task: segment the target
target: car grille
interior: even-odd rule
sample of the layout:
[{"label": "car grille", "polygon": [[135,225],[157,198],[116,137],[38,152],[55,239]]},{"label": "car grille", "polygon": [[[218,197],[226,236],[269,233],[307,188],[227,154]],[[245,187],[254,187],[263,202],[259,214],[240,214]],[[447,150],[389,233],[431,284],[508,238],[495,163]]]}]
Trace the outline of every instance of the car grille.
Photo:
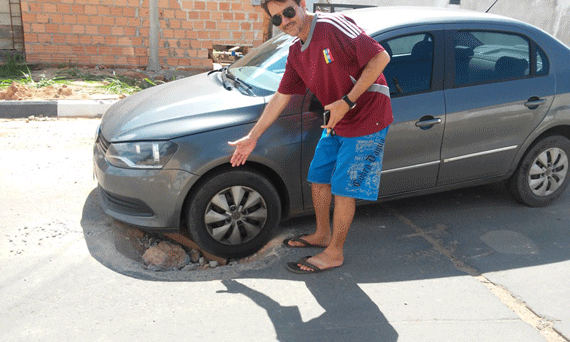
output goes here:
[{"label": "car grille", "polygon": [[110,144],[110,142],[106,140],[103,136],[101,132],[99,132],[97,137],[96,144],[99,148],[100,150],[103,154],[106,154]]},{"label": "car grille", "polygon": [[101,189],[101,192],[103,199],[109,208],[117,212],[124,214],[135,216],[149,217],[154,216],[153,212],[147,204],[137,199],[131,198],[126,197],[113,194]]}]

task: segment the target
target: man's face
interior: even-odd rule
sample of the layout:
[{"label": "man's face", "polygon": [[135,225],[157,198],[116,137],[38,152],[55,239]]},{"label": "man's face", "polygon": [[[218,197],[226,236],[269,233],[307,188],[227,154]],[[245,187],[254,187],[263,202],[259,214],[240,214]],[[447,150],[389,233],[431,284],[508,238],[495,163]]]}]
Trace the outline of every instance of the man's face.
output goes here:
[{"label": "man's face", "polygon": [[[298,36],[302,29],[304,24],[305,18],[305,12],[301,6],[297,4],[294,0],[289,0],[286,2],[282,2],[272,1],[267,4],[268,10],[271,17],[277,15],[281,16],[282,21],[281,25],[278,26],[280,30],[292,36]],[[288,7],[292,7],[295,11],[295,17],[291,18],[287,18],[283,13],[284,10],[290,8]],[[303,2],[300,3],[303,5]]]}]

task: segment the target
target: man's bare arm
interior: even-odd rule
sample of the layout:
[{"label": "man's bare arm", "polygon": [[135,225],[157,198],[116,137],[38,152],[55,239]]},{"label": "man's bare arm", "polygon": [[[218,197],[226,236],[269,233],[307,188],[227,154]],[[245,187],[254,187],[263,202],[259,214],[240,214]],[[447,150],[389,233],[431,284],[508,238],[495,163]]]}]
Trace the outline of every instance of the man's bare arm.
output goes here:
[{"label": "man's bare arm", "polygon": [[227,142],[231,146],[237,147],[231,159],[231,163],[233,167],[239,166],[244,164],[251,153],[255,148],[258,139],[274,122],[285,108],[290,101],[291,95],[283,94],[276,92],[265,108],[259,120],[249,133],[248,135],[234,142]]}]

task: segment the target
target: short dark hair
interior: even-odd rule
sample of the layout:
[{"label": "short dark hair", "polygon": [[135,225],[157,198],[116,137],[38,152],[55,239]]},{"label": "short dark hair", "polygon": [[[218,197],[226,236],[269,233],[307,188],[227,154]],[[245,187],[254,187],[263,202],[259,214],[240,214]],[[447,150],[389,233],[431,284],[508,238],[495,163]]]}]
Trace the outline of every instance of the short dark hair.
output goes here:
[{"label": "short dark hair", "polygon": [[[287,0],[262,0],[261,5],[261,6],[266,12],[270,17],[271,15],[268,9],[267,4],[274,1],[283,3],[289,1]],[[298,4],[296,5],[300,5],[301,0],[293,0]]]}]

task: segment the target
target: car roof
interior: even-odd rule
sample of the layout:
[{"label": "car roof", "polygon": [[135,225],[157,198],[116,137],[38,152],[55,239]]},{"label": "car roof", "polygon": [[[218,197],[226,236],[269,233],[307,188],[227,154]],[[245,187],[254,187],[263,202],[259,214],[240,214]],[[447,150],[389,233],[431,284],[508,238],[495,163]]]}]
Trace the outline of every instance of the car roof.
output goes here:
[{"label": "car roof", "polygon": [[524,24],[517,20],[498,15],[461,9],[449,8],[423,7],[401,6],[383,7],[366,8],[341,12],[353,19],[363,30],[369,34],[398,27],[413,26],[424,24],[442,24],[464,22],[476,22]]}]

